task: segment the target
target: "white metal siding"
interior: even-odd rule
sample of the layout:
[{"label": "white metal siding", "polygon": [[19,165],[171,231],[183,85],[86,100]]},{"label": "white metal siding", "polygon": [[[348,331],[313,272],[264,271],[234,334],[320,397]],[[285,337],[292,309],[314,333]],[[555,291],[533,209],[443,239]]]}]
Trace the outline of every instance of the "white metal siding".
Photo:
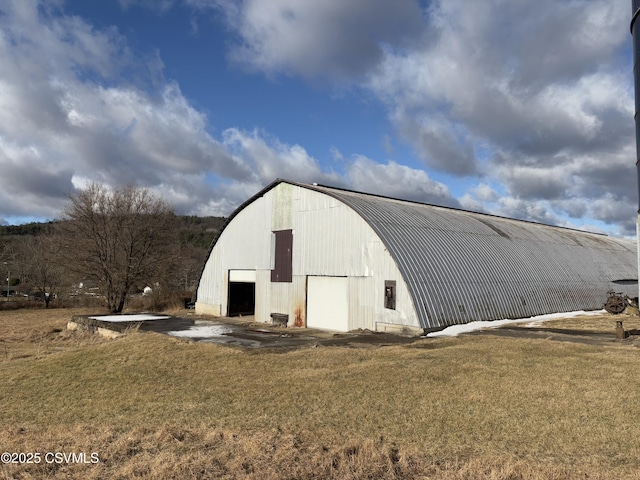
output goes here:
[{"label": "white metal siding", "polygon": [[246,208],[239,212],[220,235],[205,265],[200,281],[197,294],[198,304],[219,305],[219,310],[222,315],[226,315],[228,308],[228,270],[252,270],[256,272],[256,317],[261,316],[261,321],[267,321],[263,316],[265,312],[264,306],[265,288],[262,271],[270,272],[271,226],[271,216],[272,204],[263,198],[259,198]]},{"label": "white metal siding", "polygon": [[229,282],[256,283],[256,270],[229,270]]},{"label": "white metal siding", "polygon": [[[307,276],[347,277],[348,309],[346,330],[362,328],[375,330],[377,322],[418,325],[417,317],[402,276],[381,240],[369,225],[349,207],[328,195],[282,182],[246,206],[229,223],[214,246],[203,272],[198,291],[198,304],[219,305],[222,315],[227,313],[227,282],[229,270],[254,270],[256,286],[255,317],[257,321],[270,322],[270,313],[283,313],[289,315],[289,325],[305,325],[307,321]],[[291,283],[271,283],[270,278],[272,250],[272,230],[293,229],[293,278]],[[384,310],[384,280],[395,280],[397,284],[397,310]]]},{"label": "white metal siding", "polygon": [[320,193],[301,188],[294,209],[294,250],[293,275],[366,276],[370,274],[366,255],[371,243],[377,241],[377,234],[352,209],[330,197]]},{"label": "white metal siding", "polygon": [[[396,265],[383,243],[375,232],[354,210],[334,198],[316,191],[299,187],[294,194],[294,222],[293,269],[294,275],[349,276],[349,330],[361,328],[375,330],[377,322],[408,325],[419,327],[417,316],[405,282]],[[397,280],[396,310],[384,309],[384,280]]]},{"label": "white metal siding", "polygon": [[292,228],[292,197],[295,187],[287,183],[278,185],[278,187],[269,192],[273,206],[272,212],[271,225],[272,231],[287,230]]}]

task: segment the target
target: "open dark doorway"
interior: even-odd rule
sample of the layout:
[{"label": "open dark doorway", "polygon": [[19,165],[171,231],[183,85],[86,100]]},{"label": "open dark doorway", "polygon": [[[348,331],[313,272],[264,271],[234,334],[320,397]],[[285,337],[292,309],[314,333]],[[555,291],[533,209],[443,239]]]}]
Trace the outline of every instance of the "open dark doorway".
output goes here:
[{"label": "open dark doorway", "polygon": [[255,315],[255,283],[251,282],[229,282],[229,293],[228,316],[251,315]]}]

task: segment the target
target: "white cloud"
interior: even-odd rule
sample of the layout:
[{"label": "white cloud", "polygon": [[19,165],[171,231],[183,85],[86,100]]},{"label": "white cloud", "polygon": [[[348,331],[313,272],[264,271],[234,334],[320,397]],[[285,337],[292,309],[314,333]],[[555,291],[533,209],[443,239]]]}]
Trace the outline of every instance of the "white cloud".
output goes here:
[{"label": "white cloud", "polygon": [[487,213],[489,208],[494,207],[501,198],[500,194],[490,185],[485,183],[479,183],[479,184],[469,189],[459,200],[462,208],[473,211]]},{"label": "white cloud", "polygon": [[[586,149],[601,144],[618,145],[630,136],[630,127],[625,124],[632,104],[628,88],[630,74],[618,66],[585,59],[571,71],[560,77],[552,68],[537,63],[536,79],[520,78],[521,73],[535,67],[528,55],[520,57],[507,46],[493,43],[492,37],[514,35],[500,25],[487,22],[487,28],[476,38],[475,32],[457,28],[453,19],[447,19],[446,27],[441,29],[439,41],[424,49],[397,53],[389,49],[381,67],[370,73],[368,85],[388,106],[392,122],[430,166],[457,174],[468,174],[470,169],[460,168],[460,161],[438,160],[451,156],[437,151],[437,140],[441,139],[466,153],[466,164],[470,165],[478,142],[496,148],[531,154],[547,154],[566,149]],[[490,13],[502,7],[481,1],[473,4],[472,12],[483,6]],[[531,47],[537,46],[536,38],[527,38]],[[465,8],[458,12],[465,17],[472,14]],[[497,30],[492,34],[488,33],[489,26]],[[570,51],[566,55],[578,55],[578,52]],[[481,23],[486,15],[479,15]]]},{"label": "white cloud", "polygon": [[[478,175],[480,179],[504,186],[507,194],[501,201],[491,203],[471,191],[460,200],[468,208],[545,222],[563,223],[562,214],[580,214],[579,202],[589,205],[582,213],[630,232],[634,218],[635,188],[633,128],[633,100],[630,87],[631,71],[619,59],[630,39],[628,32],[629,13],[623,5],[597,0],[576,3],[547,0],[534,3],[519,1],[498,4],[481,0],[473,3],[453,1],[433,3],[429,23],[438,40],[422,48],[398,52],[388,48],[383,64],[369,75],[368,87],[388,106],[391,121],[429,167],[457,175]],[[595,208],[602,202],[608,208]]]},{"label": "white cloud", "polygon": [[378,163],[364,156],[355,156],[348,166],[346,173],[346,179],[353,189],[360,191],[373,193],[396,198],[454,207],[460,207],[459,203],[451,194],[447,186],[431,179],[425,171],[413,168],[391,161],[385,164]]},{"label": "white cloud", "polygon": [[330,154],[333,159],[337,161],[341,161],[345,160],[343,155],[337,147],[331,145],[330,150]]},{"label": "white cloud", "polygon": [[402,45],[422,30],[421,9],[415,0],[328,0],[311,2],[300,0],[274,0],[267,2],[259,0],[243,0],[238,2],[218,1],[218,5],[226,14],[228,20],[242,40],[232,49],[232,57],[243,64],[268,73],[298,74],[307,77],[321,76],[336,79],[343,79],[363,74],[379,62],[383,56],[382,45],[387,43]]},{"label": "white cloud", "polygon": [[[411,168],[392,161],[383,164],[351,152],[329,151],[340,173],[323,166],[303,145],[286,144],[262,130],[247,131],[222,125],[220,138],[212,136],[208,117],[187,99],[177,83],[163,79],[161,52],[143,59],[131,51],[121,32],[114,28],[98,29],[80,18],[64,15],[63,2],[5,1],[0,8],[0,169],[12,172],[12,182],[0,184],[0,217],[18,214],[54,217],[66,200],[65,193],[94,179],[117,185],[136,180],[161,192],[182,211],[224,214],[277,177],[335,185],[551,223],[594,218],[627,235],[634,230],[636,191],[631,70],[626,59],[630,45],[628,5],[605,0],[467,1],[368,0],[311,2],[299,0],[119,0],[123,9],[144,6],[162,15],[181,4],[219,17],[220,11],[236,37],[228,53],[236,62],[269,75],[295,75],[314,81],[320,78],[379,99],[397,136],[382,138],[389,157],[403,141],[411,147],[427,170]],[[455,200],[445,185],[434,180],[434,170],[473,180],[476,186]]]},{"label": "white cloud", "polygon": [[494,188],[489,185],[485,183],[480,183],[469,191],[474,194],[475,197],[484,202],[494,202],[498,200],[500,196],[498,192]]},{"label": "white cloud", "polygon": [[[314,182],[352,187],[392,194],[398,189],[406,191],[407,181],[415,188],[414,196],[424,199],[453,201],[444,186],[430,180],[426,174],[392,163],[383,166],[361,156],[349,164],[346,179],[335,172],[327,171],[303,146],[285,144],[262,130],[247,131],[236,128],[224,129],[219,140],[211,136],[207,117],[187,100],[176,83],[163,80],[161,74],[149,81],[156,86],[148,90],[122,79],[122,70],[134,66],[126,63],[131,55],[117,30],[98,31],[78,18],[65,16],[61,11],[51,12],[37,8],[37,4],[16,3],[6,7],[0,19],[0,68],[7,73],[0,80],[0,166],[11,173],[12,182],[0,184],[0,204],[14,215],[39,215],[51,218],[57,216],[66,200],[66,194],[95,180],[114,186],[134,182],[150,187],[181,211],[202,214],[227,214],[241,202],[278,177],[304,182]],[[157,70],[162,61],[156,56],[149,60]]]},{"label": "white cloud", "polygon": [[[631,43],[628,27],[630,14],[627,4],[602,0],[571,2],[556,0],[494,2],[490,0],[435,0],[428,3],[404,2],[396,14],[389,13],[391,3],[381,2],[377,11],[367,2],[304,2],[292,0],[230,2],[219,0],[215,4],[226,12],[229,23],[242,40],[233,51],[236,58],[268,75],[276,73],[314,78],[339,78],[372,93],[387,107],[390,122],[428,168],[504,186],[507,198],[497,210],[546,221],[560,221],[563,214],[578,215],[580,200],[589,204],[597,198],[614,200],[625,214],[615,215],[611,208],[589,208],[584,211],[604,222],[620,222],[633,208],[636,184],[629,180],[633,145],[631,70],[624,58]],[[460,199],[465,205],[488,208],[490,204],[472,191]],[[618,160],[630,153],[625,165]],[[539,201],[539,207],[526,206]],[[419,26],[409,16],[419,20]]]},{"label": "white cloud", "polygon": [[[101,181],[114,186],[132,182],[162,189],[162,193],[180,200],[178,207],[186,211],[191,209],[185,198],[197,191],[201,202],[215,201],[217,193],[206,180],[207,172],[222,179],[241,181],[252,177],[251,169],[238,158],[230,155],[222,144],[208,133],[208,121],[205,115],[193,107],[174,82],[162,82],[154,89],[148,91],[123,79],[123,69],[135,68],[125,42],[115,29],[97,30],[77,17],[68,17],[52,7],[31,2],[14,2],[0,7],[0,68],[3,73],[0,79],[0,169],[11,174],[11,182],[0,183],[0,204],[12,215],[34,215],[54,219],[66,201],[66,194],[89,181]],[[152,66],[157,67],[158,58],[151,58]]]},{"label": "white cloud", "polygon": [[407,140],[414,145],[418,154],[425,162],[430,167],[456,175],[466,176],[478,173],[478,163],[474,153],[473,140],[469,137],[469,133],[465,126],[451,121],[451,119],[437,113],[426,115],[421,115],[398,109],[391,117],[403,138]]},{"label": "white cloud", "polygon": [[261,131],[255,130],[248,132],[235,128],[231,128],[224,131],[222,135],[224,146],[242,163],[250,166],[254,181],[264,184],[280,178],[312,183],[329,182],[335,182],[339,180],[338,174],[324,172],[318,161],[314,158],[300,145],[287,145]]}]

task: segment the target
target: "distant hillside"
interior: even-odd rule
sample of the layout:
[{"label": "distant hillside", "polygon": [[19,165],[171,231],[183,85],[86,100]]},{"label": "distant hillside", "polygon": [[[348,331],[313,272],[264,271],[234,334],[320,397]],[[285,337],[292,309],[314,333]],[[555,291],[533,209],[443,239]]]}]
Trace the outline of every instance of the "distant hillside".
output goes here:
[{"label": "distant hillside", "polygon": [[[179,238],[182,244],[198,248],[207,249],[226,221],[226,217],[217,217],[209,216],[205,217],[191,216],[176,216],[176,228],[179,232]],[[0,226],[0,237],[10,237],[33,236],[45,233],[50,233],[57,222],[50,221],[39,223],[35,222],[21,225],[14,225]]]},{"label": "distant hillside", "polygon": [[217,217],[177,216],[180,241],[184,244],[200,248],[208,249],[211,243],[226,221],[226,217]]},{"label": "distant hillside", "polygon": [[12,225],[0,226],[0,236],[13,236],[36,235],[43,233],[49,233],[56,222],[50,221],[49,222],[37,223],[36,222],[20,225]]},{"label": "distant hillside", "polygon": [[[212,241],[221,230],[226,220],[224,217],[175,216],[173,225],[166,229],[175,235],[168,235],[175,244],[175,258],[167,259],[169,265],[173,265],[164,275],[164,279],[174,292],[190,292],[194,289],[207,256]],[[20,285],[20,288],[31,288],[26,279],[23,283],[23,278],[27,278],[25,271],[29,264],[29,258],[34,258],[26,248],[34,237],[53,232],[60,226],[62,221],[51,221],[39,223],[32,223],[21,225],[0,226],[0,266],[6,261],[11,272],[11,285]],[[73,276],[67,275],[60,285],[64,285],[68,289],[74,283]]]}]

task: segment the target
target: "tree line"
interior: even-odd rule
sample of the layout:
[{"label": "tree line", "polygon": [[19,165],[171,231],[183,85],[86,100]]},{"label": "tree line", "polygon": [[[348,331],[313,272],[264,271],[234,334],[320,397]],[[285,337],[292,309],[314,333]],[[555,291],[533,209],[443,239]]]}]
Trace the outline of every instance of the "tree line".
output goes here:
[{"label": "tree line", "polygon": [[39,299],[48,307],[53,299],[60,296],[86,295],[90,292],[103,300],[110,312],[121,313],[132,294],[151,288],[155,294],[167,295],[178,292],[184,296],[191,295],[211,242],[226,220],[221,217],[176,216],[172,206],[148,189],[130,185],[114,189],[95,183],[70,196],[59,220],[42,224],[0,227],[0,268],[6,269],[6,283]]}]

